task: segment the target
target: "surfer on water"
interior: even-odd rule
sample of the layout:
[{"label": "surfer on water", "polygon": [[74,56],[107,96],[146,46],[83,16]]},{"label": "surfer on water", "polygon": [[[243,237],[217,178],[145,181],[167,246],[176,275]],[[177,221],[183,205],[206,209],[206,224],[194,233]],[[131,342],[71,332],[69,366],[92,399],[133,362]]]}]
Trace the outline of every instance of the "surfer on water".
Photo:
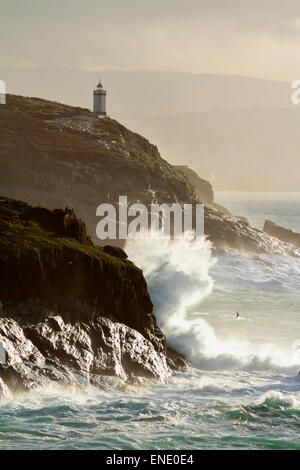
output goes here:
[{"label": "surfer on water", "polygon": [[236,311],[236,319],[238,319],[239,315],[238,311],[237,313]]}]

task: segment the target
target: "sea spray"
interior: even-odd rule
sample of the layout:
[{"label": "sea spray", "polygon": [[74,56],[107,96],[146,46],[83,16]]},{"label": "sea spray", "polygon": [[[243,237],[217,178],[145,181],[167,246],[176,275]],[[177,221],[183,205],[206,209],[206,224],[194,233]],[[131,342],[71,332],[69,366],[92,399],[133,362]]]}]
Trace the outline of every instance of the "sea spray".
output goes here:
[{"label": "sea spray", "polygon": [[148,283],[150,293],[155,307],[155,311],[159,325],[163,330],[167,337],[169,344],[186,354],[195,362],[199,356],[200,336],[204,335],[199,326],[200,322],[205,325],[201,317],[200,305],[204,298],[212,293],[214,282],[208,271],[216,261],[211,255],[211,243],[203,237],[197,240],[193,250],[189,250],[189,242],[182,240],[133,240],[127,241],[126,249],[131,259],[142,268]]},{"label": "sea spray", "polygon": [[[286,279],[286,263],[279,259],[282,273],[275,270],[278,259],[269,259],[267,264],[264,260],[253,260],[248,257],[229,255],[218,261],[212,256],[210,242],[203,238],[197,241],[197,249],[189,250],[188,243],[183,240],[127,240],[126,250],[130,258],[143,269],[154,305],[158,323],[166,335],[168,343],[179,351],[185,353],[192,361],[193,366],[207,370],[274,370],[294,374],[300,364],[300,348],[291,347],[289,351],[280,349],[277,344],[272,344],[272,337],[266,336],[264,343],[258,346],[249,340],[240,338],[239,327],[245,319],[242,315],[237,324],[234,310],[231,314],[232,328],[229,337],[221,339],[214,324],[213,314],[204,320],[202,303],[209,296],[213,296],[214,282],[211,272],[219,273],[224,279],[229,278],[226,284],[233,284],[237,281],[241,282],[244,288],[247,284],[247,275],[250,287],[261,285],[263,289],[281,285],[281,278]],[[251,329],[255,331],[256,325],[251,323]],[[274,268],[270,262],[275,262]],[[249,324],[252,319],[247,319]],[[294,270],[298,273],[298,267]]]},{"label": "sea spray", "polygon": [[[197,307],[197,320],[189,313],[186,319],[192,321],[197,335],[202,334],[202,339],[196,348],[200,365],[205,371],[193,367],[172,377],[167,384],[154,384],[129,390],[108,386],[103,389],[89,387],[81,391],[58,387],[32,391],[9,400],[0,400],[0,449],[104,449],[113,451],[117,449],[166,449],[170,450],[185,449],[263,449],[300,449],[299,425],[300,413],[300,378],[295,367],[292,372],[275,363],[285,358],[289,365],[296,361],[294,356],[300,349],[300,333],[299,316],[300,308],[299,283],[300,261],[293,258],[263,257],[262,261],[236,255],[221,256],[216,263],[208,261],[211,257],[209,250],[200,251],[200,256],[194,253],[191,278],[197,278],[198,269],[202,270],[202,281],[208,275],[208,282],[195,283],[201,287],[200,299],[207,287],[207,293]],[[160,241],[158,246],[132,243],[125,248],[132,259],[137,259],[148,280],[159,276],[160,262],[167,262],[171,270],[169,259],[175,256],[171,245],[162,247]],[[294,215],[287,204],[279,206],[278,201],[282,197],[279,192],[276,201],[271,208],[273,214],[281,208],[278,223],[282,222],[282,213],[294,222],[299,211],[296,203]],[[172,296],[174,276],[166,272],[164,281],[158,278],[157,285]],[[255,193],[255,204],[263,221],[267,216],[261,212],[268,195]],[[257,356],[261,348],[265,349],[268,363]],[[275,353],[280,355],[289,344],[291,349],[275,362]],[[238,371],[226,370],[229,361],[233,361]],[[159,323],[156,298],[151,293]],[[215,356],[215,348],[223,350],[228,352]],[[240,319],[235,319],[235,308],[240,311]],[[182,259],[187,262],[186,253],[181,249]],[[204,274],[205,259],[210,266]],[[270,350],[266,351],[268,342],[272,342]],[[238,198],[247,197],[239,193]],[[242,215],[248,215],[243,209]]]}]

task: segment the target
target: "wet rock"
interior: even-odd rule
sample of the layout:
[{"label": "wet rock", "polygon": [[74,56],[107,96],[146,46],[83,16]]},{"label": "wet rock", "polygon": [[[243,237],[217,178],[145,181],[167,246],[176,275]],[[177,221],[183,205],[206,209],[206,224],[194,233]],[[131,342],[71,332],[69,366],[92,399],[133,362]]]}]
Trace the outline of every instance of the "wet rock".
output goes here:
[{"label": "wet rock", "polygon": [[263,229],[266,233],[283,241],[283,242],[291,244],[300,249],[300,234],[297,233],[291,230],[278,225],[271,221],[267,220],[266,220],[264,224],[264,228]]},{"label": "wet rock", "polygon": [[1,233],[0,256],[0,268],[2,275],[0,281],[0,341],[6,352],[7,357],[6,364],[0,366],[0,386],[2,395],[20,392],[48,384],[53,381],[65,384],[100,384],[104,376],[117,378],[124,381],[131,381],[135,378],[147,378],[166,382],[172,371],[181,369],[174,360],[169,361],[165,337],[157,325],[146,283],[141,270],[128,260],[124,250],[110,247],[95,247],[86,236],[84,224],[77,220],[73,211],[50,211],[39,207],[33,208],[22,202],[0,197],[0,225]]},{"label": "wet rock", "polygon": [[23,392],[40,386],[44,386],[54,381],[63,384],[86,384],[91,383],[100,385],[102,376],[114,376],[126,381],[132,377],[149,378],[166,382],[171,374],[165,355],[156,351],[152,343],[135,330],[106,318],[99,318],[93,322],[77,322],[73,323],[65,322],[61,316],[57,315],[36,323],[30,323],[9,318],[2,318],[0,324],[0,339],[4,344],[7,350],[7,366],[0,368],[0,376],[3,390],[2,394]]},{"label": "wet rock", "polygon": [[167,351],[166,349],[167,355],[167,362],[171,370],[178,371],[185,371],[187,367],[190,363],[189,359],[184,355],[179,353],[169,346],[167,344]]},{"label": "wet rock", "polygon": [[300,250],[295,246],[291,244],[274,237],[263,231],[250,226],[249,222],[246,218],[223,214],[215,208],[205,206],[205,232],[215,248],[218,250],[218,254],[222,254],[231,251],[239,252],[251,255],[268,254],[276,254],[284,256],[289,256],[300,257]]}]

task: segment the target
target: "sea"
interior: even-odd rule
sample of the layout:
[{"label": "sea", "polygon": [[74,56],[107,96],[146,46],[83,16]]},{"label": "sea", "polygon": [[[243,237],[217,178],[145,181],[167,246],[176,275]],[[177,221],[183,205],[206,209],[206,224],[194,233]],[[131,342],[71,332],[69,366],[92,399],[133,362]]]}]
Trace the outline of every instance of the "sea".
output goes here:
[{"label": "sea", "polygon": [[[56,385],[0,401],[0,449],[93,449],[126,450],[267,449],[300,449],[300,259],[263,255],[259,259],[232,253],[215,259],[208,240],[200,239],[196,248],[190,250],[180,241],[129,241],[126,247],[129,257],[144,270],[158,323],[165,333],[170,344],[190,357],[191,365],[187,371],[172,376],[166,384],[147,382],[144,386],[119,389],[113,387],[78,389]],[[265,218],[300,232],[300,193],[260,193],[216,192],[216,201],[226,207],[234,214],[247,217],[252,225],[262,229]]]}]

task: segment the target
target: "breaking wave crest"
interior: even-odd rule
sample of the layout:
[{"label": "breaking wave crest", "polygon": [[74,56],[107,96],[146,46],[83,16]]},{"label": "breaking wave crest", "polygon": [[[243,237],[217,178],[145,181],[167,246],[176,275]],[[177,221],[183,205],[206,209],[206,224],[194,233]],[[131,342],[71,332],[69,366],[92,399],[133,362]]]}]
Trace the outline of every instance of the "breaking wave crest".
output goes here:
[{"label": "breaking wave crest", "polygon": [[[218,286],[223,285],[225,289],[229,287],[229,283],[242,280],[244,286],[247,282],[247,275],[250,288],[260,282],[262,290],[268,285],[274,287],[274,282],[283,284],[280,275],[272,265],[271,260],[267,262],[243,257],[239,255],[230,255],[218,261],[212,256],[210,242],[203,238],[197,240],[194,249],[190,250],[186,241],[182,240],[128,240],[126,250],[132,260],[143,269],[155,310],[156,317],[159,325],[166,335],[169,344],[178,350],[188,355],[194,367],[206,370],[274,370],[285,373],[295,373],[300,364],[300,348],[295,348],[291,351],[281,350],[278,345],[272,344],[272,338],[268,338],[267,344],[256,346],[240,339],[237,331],[233,329],[231,337],[225,340],[219,337],[216,328],[204,318],[205,312],[201,312],[201,304],[206,297],[212,295],[216,278],[222,277],[227,281],[222,284],[218,281]],[[300,264],[294,268],[288,260],[280,260],[284,267],[282,279],[294,270],[298,275]],[[213,279],[210,274],[213,270],[216,274]]]}]

